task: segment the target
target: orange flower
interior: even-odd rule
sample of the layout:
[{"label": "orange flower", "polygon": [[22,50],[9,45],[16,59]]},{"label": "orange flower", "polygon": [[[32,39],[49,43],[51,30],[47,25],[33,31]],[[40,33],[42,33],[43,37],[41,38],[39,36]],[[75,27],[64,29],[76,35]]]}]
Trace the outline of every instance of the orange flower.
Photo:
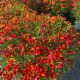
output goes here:
[{"label": "orange flower", "polygon": [[49,61],[49,64],[53,65],[53,60],[51,58]]},{"label": "orange flower", "polygon": [[18,19],[17,15],[16,17],[15,15],[11,20],[11,22],[15,24]]},{"label": "orange flower", "polygon": [[52,22],[56,22],[57,20],[57,16],[54,16],[50,18],[51,23]]},{"label": "orange flower", "polygon": [[8,60],[8,64],[12,64],[12,63],[16,62],[15,58],[11,58]]},{"label": "orange flower", "polygon": [[44,77],[46,76],[45,73],[42,73],[41,76]]},{"label": "orange flower", "polygon": [[0,23],[0,28],[3,28],[4,26],[5,25]]},{"label": "orange flower", "polygon": [[25,33],[27,34],[22,34],[22,38],[25,38],[29,36],[29,34]]}]

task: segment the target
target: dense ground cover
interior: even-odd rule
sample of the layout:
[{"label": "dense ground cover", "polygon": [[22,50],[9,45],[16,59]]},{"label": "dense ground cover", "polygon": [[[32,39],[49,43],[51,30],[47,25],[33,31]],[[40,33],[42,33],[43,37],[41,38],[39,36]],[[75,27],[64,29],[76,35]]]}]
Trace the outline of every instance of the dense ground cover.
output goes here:
[{"label": "dense ground cover", "polygon": [[0,66],[1,64],[0,72],[1,80],[52,80],[60,80],[62,75],[74,65],[74,60],[78,54],[77,53],[80,47],[80,35],[71,24],[68,20],[67,22],[64,16],[63,18],[58,12],[58,15],[52,16],[49,14],[37,14],[37,12],[27,7],[24,4],[17,0],[8,0],[10,1],[3,2],[1,5],[0,12],[1,10],[0,17],[0,55],[1,59]]}]

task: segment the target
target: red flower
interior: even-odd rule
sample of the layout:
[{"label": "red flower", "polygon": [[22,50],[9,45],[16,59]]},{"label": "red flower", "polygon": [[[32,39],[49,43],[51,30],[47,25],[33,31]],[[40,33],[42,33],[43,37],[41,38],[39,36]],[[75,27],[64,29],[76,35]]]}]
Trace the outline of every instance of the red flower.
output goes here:
[{"label": "red flower", "polygon": [[11,43],[9,46],[8,44],[8,49],[11,50],[13,50],[13,45]]},{"label": "red flower", "polygon": [[56,50],[63,51],[66,47],[64,44],[62,45],[58,45],[56,48]]},{"label": "red flower", "polygon": [[6,41],[12,40],[12,38],[10,37],[6,37]]},{"label": "red flower", "polygon": [[24,80],[24,78],[20,78],[19,80]]},{"label": "red flower", "polygon": [[4,44],[5,40],[4,42],[5,39],[1,37],[0,38],[0,44]]},{"label": "red flower", "polygon": [[64,38],[68,38],[69,36],[68,32],[67,31],[64,35]]},{"label": "red flower", "polygon": [[42,44],[46,44],[48,40],[46,36],[45,36],[41,38],[41,41],[44,43]]},{"label": "red flower", "polygon": [[42,33],[46,33],[46,29],[44,28],[45,27],[41,28],[40,32]]},{"label": "red flower", "polygon": [[64,40],[64,36],[60,36],[59,38],[62,42]]},{"label": "red flower", "polygon": [[72,45],[72,40],[71,39],[67,39],[65,43],[67,44],[64,44],[68,47],[70,47],[71,43]]},{"label": "red flower", "polygon": [[0,31],[0,36],[5,36],[5,32]]},{"label": "red flower", "polygon": [[2,55],[2,52],[0,52],[0,55]]},{"label": "red flower", "polygon": [[33,37],[28,36],[26,39],[28,43],[36,44],[36,39],[37,38]]},{"label": "red flower", "polygon": [[42,27],[49,27],[49,24],[48,23],[44,23],[43,25],[42,23]]},{"label": "red flower", "polygon": [[7,72],[5,76],[5,77],[7,80],[11,80],[11,77],[10,72]]},{"label": "red flower", "polygon": [[36,55],[41,54],[41,52],[42,46],[35,46],[33,47],[32,47],[31,51],[30,51],[32,55]]},{"label": "red flower", "polygon": [[68,51],[70,56],[71,55],[72,55],[76,53],[77,52],[75,52],[71,50]]},{"label": "red flower", "polygon": [[7,65],[5,68],[5,69],[8,73],[10,70],[10,66],[12,65]]},{"label": "red flower", "polygon": [[0,69],[0,76],[4,75],[4,70],[1,71]]},{"label": "red flower", "polygon": [[13,67],[14,71],[18,71],[18,67],[20,66],[17,65],[13,65]]},{"label": "red flower", "polygon": [[53,60],[58,61],[60,61],[58,60],[62,57],[61,53],[56,51],[57,52],[54,52],[52,56],[53,58]]},{"label": "red flower", "polygon": [[38,19],[35,17],[31,19],[34,21],[36,21]]},{"label": "red flower", "polygon": [[77,43],[80,47],[80,41],[77,41]]},{"label": "red flower", "polygon": [[16,34],[14,33],[9,36],[12,38],[16,38]]},{"label": "red flower", "polygon": [[4,30],[5,34],[7,34],[11,31],[10,27],[6,27]]},{"label": "red flower", "polygon": [[10,58],[10,53],[7,53],[3,55],[7,58]]},{"label": "red flower", "polygon": [[33,79],[35,80],[38,80],[39,76],[37,76]]},{"label": "red flower", "polygon": [[23,56],[25,52],[25,49],[23,45],[20,55]]},{"label": "red flower", "polygon": [[16,76],[17,72],[15,69],[12,73],[12,79]]},{"label": "red flower", "polygon": [[58,68],[62,69],[63,68],[63,64],[61,63],[62,64],[58,64]]},{"label": "red flower", "polygon": [[22,42],[18,47],[20,50],[23,46],[23,45]]}]

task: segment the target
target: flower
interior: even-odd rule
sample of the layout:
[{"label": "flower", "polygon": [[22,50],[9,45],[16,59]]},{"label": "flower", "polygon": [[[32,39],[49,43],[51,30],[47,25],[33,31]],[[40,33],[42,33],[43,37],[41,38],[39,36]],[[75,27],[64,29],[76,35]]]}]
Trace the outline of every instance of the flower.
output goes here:
[{"label": "flower", "polygon": [[18,18],[17,16],[14,16],[11,20],[12,23],[15,24],[17,22]]},{"label": "flower", "polygon": [[12,64],[16,62],[15,58],[10,58],[7,62],[9,63],[7,64]]},{"label": "flower", "polygon": [[71,50],[68,51],[70,56],[71,55],[72,55],[76,53],[77,52],[75,52]]},{"label": "flower", "polygon": [[41,25],[43,26],[41,27],[49,27],[49,24],[45,23]]},{"label": "flower", "polygon": [[12,38],[16,38],[16,34],[14,33],[9,36]]},{"label": "flower", "polygon": [[5,69],[8,73],[10,70],[11,65],[7,65],[5,68]]},{"label": "flower", "polygon": [[30,51],[31,54],[33,55],[37,55],[41,54],[41,52],[42,46],[33,46]]},{"label": "flower", "polygon": [[3,28],[5,25],[4,24],[0,24],[0,28]]},{"label": "flower", "polygon": [[36,39],[37,38],[33,37],[28,36],[26,39],[28,43],[36,44]]},{"label": "flower", "polygon": [[5,34],[8,34],[11,30],[11,28],[9,27],[5,27],[4,30]]},{"label": "flower", "polygon": [[20,78],[19,80],[24,80],[24,78]]},{"label": "flower", "polygon": [[9,44],[11,45],[8,45],[8,49],[11,50],[13,50],[13,44]]},{"label": "flower", "polygon": [[10,53],[6,53],[3,55],[7,58],[10,58]]},{"label": "flower", "polygon": [[5,40],[5,38],[1,37],[0,38],[0,44],[4,44]]},{"label": "flower", "polygon": [[16,76],[17,72],[15,69],[12,73],[12,78],[14,78]]},{"label": "flower", "polygon": [[63,68],[63,64],[61,62],[59,65],[58,63],[58,68],[62,69]]},{"label": "flower", "polygon": [[56,22],[58,17],[56,16],[52,16],[54,17],[50,17],[50,22]]},{"label": "flower", "polygon": [[7,41],[12,40],[12,37],[6,37],[5,40]]},{"label": "flower", "polygon": [[10,72],[7,72],[5,76],[5,79],[9,79],[7,80],[11,79],[11,77]]},{"label": "flower", "polygon": [[1,31],[0,32],[0,36],[5,36],[5,32]]}]

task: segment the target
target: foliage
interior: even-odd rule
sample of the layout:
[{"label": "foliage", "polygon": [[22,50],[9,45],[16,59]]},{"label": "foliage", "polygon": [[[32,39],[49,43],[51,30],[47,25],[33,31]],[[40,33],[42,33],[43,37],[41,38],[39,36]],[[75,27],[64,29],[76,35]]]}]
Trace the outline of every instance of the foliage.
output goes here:
[{"label": "foliage", "polygon": [[77,22],[80,23],[80,1],[77,1],[74,6],[73,10],[72,11],[73,16],[75,16]]}]

